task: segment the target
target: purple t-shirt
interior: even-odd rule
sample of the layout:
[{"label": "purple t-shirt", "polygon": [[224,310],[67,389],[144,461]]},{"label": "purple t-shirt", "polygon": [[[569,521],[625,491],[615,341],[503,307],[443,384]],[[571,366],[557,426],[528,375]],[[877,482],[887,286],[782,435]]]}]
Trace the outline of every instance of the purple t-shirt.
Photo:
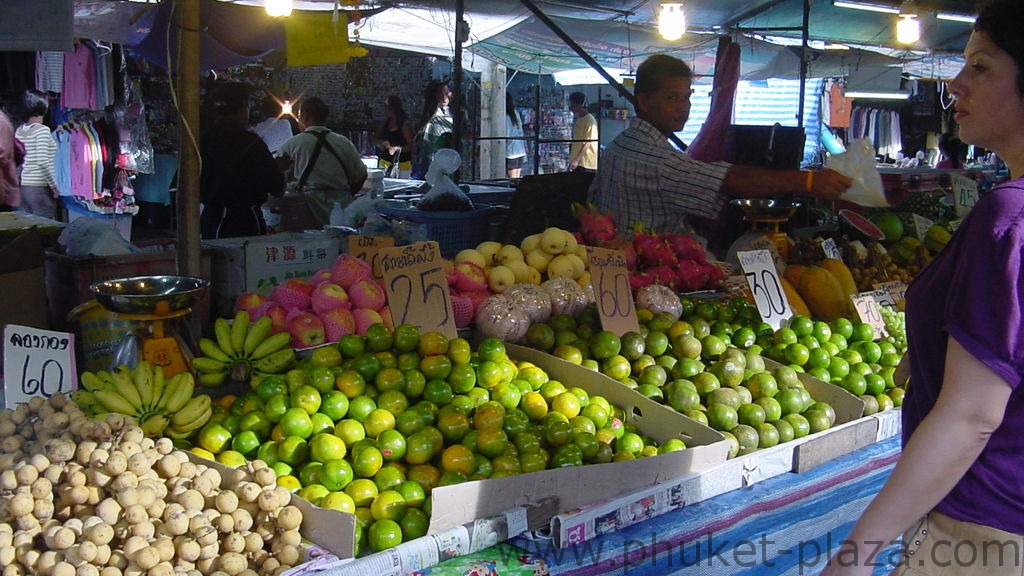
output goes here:
[{"label": "purple t-shirt", "polygon": [[908,289],[906,316],[912,379],[903,406],[903,436],[906,441],[935,404],[943,382],[947,338],[951,336],[965,349],[1000,376],[1013,390],[1002,422],[968,472],[935,509],[954,518],[1024,535],[1024,387],[1019,386],[1024,374],[1024,178],[1000,186],[978,201],[944,250],[915,279]]}]

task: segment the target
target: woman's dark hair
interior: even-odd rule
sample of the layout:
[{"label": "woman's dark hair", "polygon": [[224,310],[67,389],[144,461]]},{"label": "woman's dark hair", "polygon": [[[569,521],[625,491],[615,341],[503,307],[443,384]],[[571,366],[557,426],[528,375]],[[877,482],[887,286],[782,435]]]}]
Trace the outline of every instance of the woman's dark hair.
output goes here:
[{"label": "woman's dark hair", "polygon": [[238,112],[249,105],[249,97],[253,90],[247,83],[233,82],[226,82],[215,88],[212,94],[212,102],[215,110],[218,115],[230,115]]},{"label": "woman's dark hair", "polygon": [[637,93],[650,93],[658,90],[664,80],[668,78],[691,78],[693,74],[691,69],[683,60],[664,54],[657,54],[649,57],[637,68],[634,90]]},{"label": "woman's dark hair", "polygon": [[399,126],[402,126],[407,118],[407,113],[405,112],[403,103],[400,97],[396,95],[389,95],[386,101],[386,105],[395,115],[396,121]]},{"label": "woman's dark hair", "polygon": [[427,86],[424,92],[424,104],[423,113],[421,119],[421,125],[425,125],[436,113],[440,106],[437,97],[438,92],[448,84],[446,82],[438,80],[432,80]]},{"label": "woman's dark hair", "polygon": [[49,103],[46,94],[38,90],[30,89],[24,92],[22,99],[22,103],[27,117],[38,116],[44,116],[48,113]]},{"label": "woman's dark hair", "polygon": [[511,121],[513,125],[517,127],[520,125],[520,120],[518,115],[515,110],[514,101],[512,94],[506,91],[506,113],[508,117]]},{"label": "woman's dark hair", "polygon": [[1019,0],[991,0],[982,4],[974,26],[975,30],[984,33],[1002,50],[1008,53],[1017,66],[1018,70],[1017,82],[1018,92],[1024,96],[1024,40],[1024,36],[1021,32],[1021,28],[1024,23],[1024,3]]},{"label": "woman's dark hair", "polygon": [[958,169],[963,167],[964,147],[962,141],[952,133],[946,132],[940,135],[938,142],[938,147],[951,162],[954,168]]}]

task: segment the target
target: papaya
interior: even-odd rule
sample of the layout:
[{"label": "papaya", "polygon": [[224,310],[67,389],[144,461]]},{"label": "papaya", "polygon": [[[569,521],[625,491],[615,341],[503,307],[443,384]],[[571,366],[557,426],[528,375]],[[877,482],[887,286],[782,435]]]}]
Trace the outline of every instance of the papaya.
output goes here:
[{"label": "papaya", "polygon": [[818,264],[827,270],[835,276],[847,297],[851,296],[857,293],[857,287],[850,270],[841,260],[835,259],[826,259]]},{"label": "papaya", "polygon": [[811,312],[807,305],[795,287],[784,277],[780,279],[787,299],[794,313],[811,318],[812,316]]},{"label": "papaya", "polygon": [[791,283],[795,287],[800,285],[800,279],[806,269],[806,265],[788,264],[782,276]]},{"label": "papaya", "polygon": [[808,266],[800,280],[798,291],[812,313],[812,317],[819,320],[832,321],[839,317],[846,316],[851,312],[852,303],[840,283],[832,273],[820,266]]}]

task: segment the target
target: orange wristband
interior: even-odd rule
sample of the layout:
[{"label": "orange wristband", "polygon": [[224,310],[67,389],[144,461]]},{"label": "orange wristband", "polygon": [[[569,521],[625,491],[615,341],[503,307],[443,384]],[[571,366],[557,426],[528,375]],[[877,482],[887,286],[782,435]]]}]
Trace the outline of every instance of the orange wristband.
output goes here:
[{"label": "orange wristband", "polygon": [[805,190],[809,195],[813,189],[814,171],[807,171],[806,174],[805,186]]}]

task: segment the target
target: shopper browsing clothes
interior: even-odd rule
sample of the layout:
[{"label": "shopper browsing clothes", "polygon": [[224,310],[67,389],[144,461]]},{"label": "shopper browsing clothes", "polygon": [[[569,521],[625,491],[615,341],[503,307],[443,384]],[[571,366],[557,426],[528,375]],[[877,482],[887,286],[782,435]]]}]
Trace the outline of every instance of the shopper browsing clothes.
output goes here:
[{"label": "shopper browsing clothes", "polygon": [[15,136],[25,147],[25,157],[21,173],[21,208],[30,213],[48,218],[56,218],[56,199],[60,196],[55,176],[54,161],[57,145],[48,126],[43,123],[49,107],[46,94],[36,90],[27,90],[23,96],[23,103],[28,120],[15,131]]},{"label": "shopper browsing clothes", "polygon": [[200,221],[201,236],[205,239],[223,238],[266,234],[267,230],[261,207],[269,196],[283,196],[285,185],[284,176],[263,140],[249,129],[249,86],[238,82],[228,82],[215,89],[212,96],[216,117],[211,127],[203,132],[200,145],[202,164],[200,179],[200,196],[203,206]]},{"label": "shopper browsing clothes", "polygon": [[301,103],[299,121],[306,129],[282,144],[281,155],[291,159],[289,175],[294,191],[304,199],[305,213],[302,219],[305,227],[320,228],[329,223],[329,216],[335,202],[344,207],[351,203],[367,178],[367,171],[359,152],[350,140],[333,132],[325,126],[330,110],[326,103],[318,97],[312,97]]},{"label": "shopper browsing clothes", "polygon": [[831,170],[813,172],[774,169],[717,162],[709,163],[694,160],[668,142],[671,134],[682,130],[690,111],[692,71],[685,62],[667,55],[653,55],[637,68],[635,86],[637,115],[628,128],[618,135],[601,154],[600,167],[589,192],[590,199],[599,210],[612,213],[624,228],[640,221],[647,228],[663,232],[688,231],[687,218],[693,216],[716,221],[729,198],[799,193],[826,199],[837,199],[852,183],[851,179]]},{"label": "shopper browsing clothes", "polygon": [[893,574],[951,575],[1021,575],[1024,556],[1024,387],[1020,386],[1024,372],[1024,232],[1024,44],[1019,33],[1024,27],[1024,4],[1018,0],[996,0],[981,9],[964,53],[966,64],[950,84],[961,140],[998,152],[1015,179],[996,187],[977,202],[943,251],[916,277],[906,294],[906,320],[909,349],[900,367],[909,369],[910,380],[902,410],[904,444],[901,456],[883,488],[863,513],[825,572],[828,576],[872,574],[879,543],[892,541],[905,529],[904,562]]},{"label": "shopper browsing clothes", "polygon": [[506,149],[506,176],[513,179],[520,178],[522,169],[525,162],[526,152],[522,120],[515,107],[514,100],[511,93],[506,92],[506,117],[505,121],[506,135],[509,139],[505,141]]},{"label": "shopper browsing clothes", "polygon": [[14,134],[14,128],[4,110],[0,109],[0,211],[9,211],[20,205],[20,184],[17,170],[19,155]]}]

